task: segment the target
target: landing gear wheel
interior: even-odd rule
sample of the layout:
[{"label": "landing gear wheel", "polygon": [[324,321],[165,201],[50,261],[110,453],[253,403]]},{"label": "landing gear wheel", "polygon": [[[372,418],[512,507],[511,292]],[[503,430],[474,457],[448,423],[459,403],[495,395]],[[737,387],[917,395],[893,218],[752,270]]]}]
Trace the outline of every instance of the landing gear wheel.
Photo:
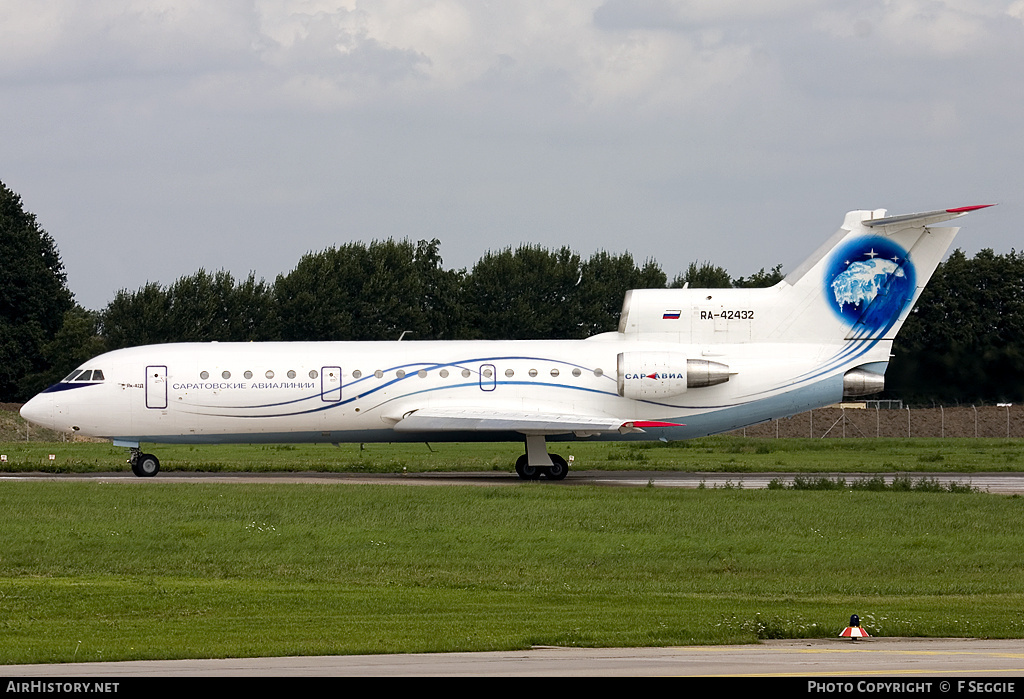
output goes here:
[{"label": "landing gear wheel", "polygon": [[539,467],[528,465],[528,455],[524,454],[518,458],[515,468],[517,473],[522,480],[535,480],[539,478],[541,474],[541,470]]},{"label": "landing gear wheel", "polygon": [[156,475],[159,471],[160,467],[159,460],[154,455],[140,453],[131,460],[131,467],[134,474],[140,477],[151,477]]},{"label": "landing gear wheel", "polygon": [[545,469],[545,475],[552,480],[563,480],[567,475],[569,469],[567,461],[559,455],[555,454],[549,454],[553,465]]}]

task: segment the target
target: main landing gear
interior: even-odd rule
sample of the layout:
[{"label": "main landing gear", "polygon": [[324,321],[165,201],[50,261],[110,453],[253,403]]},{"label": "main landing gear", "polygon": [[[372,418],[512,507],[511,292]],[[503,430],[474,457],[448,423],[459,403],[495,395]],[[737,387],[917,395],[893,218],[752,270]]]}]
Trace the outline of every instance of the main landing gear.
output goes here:
[{"label": "main landing gear", "polygon": [[134,474],[140,477],[151,477],[156,475],[159,471],[160,467],[159,460],[154,455],[143,453],[137,448],[132,448],[130,454],[128,461]]},{"label": "main landing gear", "polygon": [[544,435],[526,435],[526,452],[517,460],[515,468],[520,478],[524,480],[536,480],[543,476],[552,480],[563,480],[569,472],[568,462],[562,457],[556,454],[548,454],[546,446],[546,441]]}]

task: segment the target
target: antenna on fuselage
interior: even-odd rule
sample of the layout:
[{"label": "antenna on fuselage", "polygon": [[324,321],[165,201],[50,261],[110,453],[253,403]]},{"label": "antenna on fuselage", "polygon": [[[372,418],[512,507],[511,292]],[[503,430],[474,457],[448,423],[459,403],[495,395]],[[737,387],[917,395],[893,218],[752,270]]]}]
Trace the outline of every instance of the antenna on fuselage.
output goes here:
[{"label": "antenna on fuselage", "polygon": [[398,341],[402,341],[406,334],[413,333],[416,331],[403,330],[398,340]]}]

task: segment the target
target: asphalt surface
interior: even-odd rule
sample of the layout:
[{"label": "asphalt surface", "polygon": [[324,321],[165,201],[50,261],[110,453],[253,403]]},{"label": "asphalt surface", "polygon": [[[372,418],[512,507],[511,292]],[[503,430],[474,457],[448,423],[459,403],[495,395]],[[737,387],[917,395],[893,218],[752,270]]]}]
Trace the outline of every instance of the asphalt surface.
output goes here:
[{"label": "asphalt surface", "polygon": [[619,649],[541,648],[520,651],[469,653],[339,656],[233,659],[106,662],[49,665],[0,666],[0,677],[146,678],[163,677],[329,677],[356,676],[399,677],[720,677],[833,678],[862,678],[873,684],[885,678],[901,678],[916,685],[933,681],[935,693],[941,692],[940,681],[951,681],[950,693],[957,693],[956,678],[989,677],[1002,684],[1001,693],[1024,692],[1024,640],[870,638],[857,640],[835,639],[768,641],[758,645]]}]

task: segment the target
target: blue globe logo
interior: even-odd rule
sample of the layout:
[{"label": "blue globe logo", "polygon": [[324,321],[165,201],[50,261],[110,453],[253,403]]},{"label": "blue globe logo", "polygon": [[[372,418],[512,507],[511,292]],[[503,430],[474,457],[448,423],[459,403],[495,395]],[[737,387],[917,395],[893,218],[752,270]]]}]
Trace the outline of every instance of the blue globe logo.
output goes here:
[{"label": "blue globe logo", "polygon": [[856,325],[860,335],[874,335],[883,333],[891,327],[913,299],[916,288],[916,275],[908,253],[900,246],[885,238],[873,236],[853,240],[839,248],[833,255],[828,265],[825,280],[825,295],[836,314],[852,327]]}]

